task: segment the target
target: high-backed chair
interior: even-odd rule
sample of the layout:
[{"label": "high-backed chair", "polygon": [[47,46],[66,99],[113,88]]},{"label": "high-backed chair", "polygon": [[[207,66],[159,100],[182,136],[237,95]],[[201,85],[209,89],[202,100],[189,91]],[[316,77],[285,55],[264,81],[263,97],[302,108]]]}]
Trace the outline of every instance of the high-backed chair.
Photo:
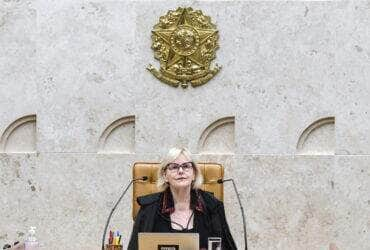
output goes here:
[{"label": "high-backed chair", "polygon": [[[148,176],[148,180],[144,181],[138,181],[134,182],[133,187],[133,197],[132,216],[134,220],[138,212],[140,206],[137,202],[137,197],[157,192],[159,192],[156,185],[158,177],[157,175],[160,164],[158,163],[135,163],[133,169],[133,179],[140,178],[144,176]],[[205,191],[212,192],[217,199],[223,201],[223,184],[216,183],[218,179],[223,179],[224,175],[224,169],[222,165],[214,163],[197,163],[201,170],[203,177],[203,184],[201,189]]]}]

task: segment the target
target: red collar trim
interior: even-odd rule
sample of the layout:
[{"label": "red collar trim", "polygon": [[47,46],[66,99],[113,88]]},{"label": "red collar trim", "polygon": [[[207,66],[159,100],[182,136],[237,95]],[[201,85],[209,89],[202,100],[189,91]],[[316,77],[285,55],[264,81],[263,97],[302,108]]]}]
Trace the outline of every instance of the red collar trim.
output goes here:
[{"label": "red collar trim", "polygon": [[[171,192],[169,188],[167,188],[163,193],[162,200],[161,205],[162,203],[161,209],[161,213],[166,214],[170,214],[174,212],[175,211],[173,198]],[[197,189],[192,189],[191,192],[191,202],[190,207],[194,210],[204,213],[204,205],[201,197]]]}]

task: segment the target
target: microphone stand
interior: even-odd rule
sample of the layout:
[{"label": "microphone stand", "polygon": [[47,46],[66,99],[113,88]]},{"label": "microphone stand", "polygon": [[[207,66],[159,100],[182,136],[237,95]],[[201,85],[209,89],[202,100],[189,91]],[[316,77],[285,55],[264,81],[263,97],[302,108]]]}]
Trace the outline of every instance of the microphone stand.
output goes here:
[{"label": "microphone stand", "polygon": [[227,182],[227,181],[231,181],[233,185],[234,190],[237,196],[238,201],[242,216],[243,222],[244,236],[245,246],[245,250],[248,250],[247,243],[247,239],[246,226],[244,210],[241,201],[240,196],[235,183],[233,179],[231,178],[232,179],[227,179],[223,180],[221,179],[216,182],[220,183]]},{"label": "microphone stand", "polygon": [[127,186],[118,200],[112,209],[109,215],[106,223],[105,226],[102,238],[102,248],[100,249],[104,250],[105,241],[106,233],[110,220],[113,214],[113,213],[124,196],[133,182],[140,180],[146,181],[145,180],[149,179],[148,178],[147,176],[143,176],[143,177],[131,180],[129,184]]}]

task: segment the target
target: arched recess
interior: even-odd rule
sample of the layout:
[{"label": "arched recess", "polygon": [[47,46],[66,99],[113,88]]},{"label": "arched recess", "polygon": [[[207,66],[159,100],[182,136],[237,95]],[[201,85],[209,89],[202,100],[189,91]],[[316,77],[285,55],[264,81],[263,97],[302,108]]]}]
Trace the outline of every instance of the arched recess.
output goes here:
[{"label": "arched recess", "polygon": [[297,153],[305,155],[333,155],[335,152],[335,117],[326,117],[318,120],[314,122],[305,129],[301,135],[298,141],[297,146]]},{"label": "arched recess", "polygon": [[117,120],[112,123],[105,129],[100,137],[99,142],[98,153],[134,153],[135,143],[135,116],[126,116],[128,117],[123,117]]},{"label": "arched recess", "polygon": [[220,154],[230,154],[234,153],[235,145],[235,117],[224,117],[214,122],[207,127],[203,132],[198,142],[198,152],[200,153],[211,154],[215,153]]},{"label": "arched recess", "polygon": [[24,116],[16,120],[7,127],[1,137],[0,142],[0,148],[1,152],[12,153],[31,153],[36,152],[36,114]]}]

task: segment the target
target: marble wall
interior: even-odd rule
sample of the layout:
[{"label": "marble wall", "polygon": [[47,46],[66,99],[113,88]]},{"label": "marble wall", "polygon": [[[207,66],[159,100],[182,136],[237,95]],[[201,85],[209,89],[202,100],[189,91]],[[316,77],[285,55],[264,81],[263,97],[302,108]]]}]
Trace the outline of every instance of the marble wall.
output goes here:
[{"label": "marble wall", "polygon": [[[0,5],[0,191],[0,244],[25,239],[28,226],[36,226],[42,249],[99,249],[104,224],[110,210],[131,176],[133,162],[141,161],[159,161],[168,148],[174,146],[187,146],[199,161],[210,161],[224,164],[226,176],[234,178],[239,187],[246,213],[249,249],[368,250],[370,245],[370,39],[370,1],[289,1],[159,1],[1,0]],[[158,81],[145,69],[149,63],[156,64],[151,47],[151,29],[166,12],[179,6],[190,6],[211,16],[220,33],[220,45],[215,62],[223,66],[218,75],[206,85],[196,88],[173,88]],[[241,218],[235,196],[230,185],[225,186],[225,207],[232,232],[240,249],[244,248]],[[124,199],[113,218],[112,227],[123,232],[124,244],[126,248],[132,225],[130,192]]]}]

